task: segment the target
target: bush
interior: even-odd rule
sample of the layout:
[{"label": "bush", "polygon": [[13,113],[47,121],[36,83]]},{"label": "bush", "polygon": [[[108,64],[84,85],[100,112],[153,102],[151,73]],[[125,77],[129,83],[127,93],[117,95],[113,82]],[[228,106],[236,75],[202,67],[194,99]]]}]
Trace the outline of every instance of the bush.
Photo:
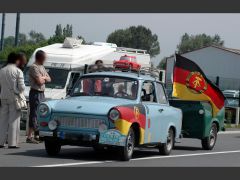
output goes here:
[{"label": "bush", "polygon": [[29,59],[35,50],[40,47],[48,45],[47,44],[47,42],[42,42],[38,44],[28,44],[16,47],[9,47],[11,46],[4,48],[4,50],[0,52],[0,60],[4,61],[5,60],[6,60],[9,53],[13,52],[17,53],[20,52],[24,52],[26,54],[27,58],[28,59]]}]

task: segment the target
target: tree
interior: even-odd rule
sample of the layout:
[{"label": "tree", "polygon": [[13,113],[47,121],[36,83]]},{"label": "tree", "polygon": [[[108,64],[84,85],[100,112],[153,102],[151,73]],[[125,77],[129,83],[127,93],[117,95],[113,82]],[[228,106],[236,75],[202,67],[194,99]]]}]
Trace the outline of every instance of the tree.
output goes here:
[{"label": "tree", "polygon": [[80,39],[84,40],[82,42],[82,44],[87,44],[87,43],[85,39],[85,38],[80,35],[76,37],[79,39]]},{"label": "tree", "polygon": [[58,24],[56,25],[55,36],[62,36],[63,34],[62,35],[63,31],[62,33],[62,28],[61,24]]},{"label": "tree", "polygon": [[177,50],[180,54],[188,52],[194,50],[204,47],[212,45],[221,46],[225,45],[224,44],[224,42],[219,35],[210,36],[205,34],[189,35],[186,32],[181,38],[181,40],[179,44],[177,46]]},{"label": "tree", "polygon": [[67,24],[65,28],[64,26],[63,32],[63,36],[66,37],[72,37],[73,32],[72,31],[72,25]]},{"label": "tree", "polygon": [[160,52],[160,47],[157,34],[152,34],[152,33],[150,29],[140,25],[141,26],[130,26],[129,28],[123,29],[119,29],[111,33],[107,38],[107,42],[112,43],[114,43],[121,47],[126,47],[140,49],[147,50],[148,53],[153,57],[159,54]]},{"label": "tree", "polygon": [[59,43],[63,43],[64,39],[67,37],[72,37],[73,33],[73,29],[72,25],[67,24],[62,30],[62,28],[61,24],[57,24],[56,26],[55,33],[52,37],[49,38],[48,43],[49,44]]},{"label": "tree", "polygon": [[32,31],[29,32],[29,35],[30,39],[28,41],[29,43],[34,44],[44,42],[46,40],[43,34],[32,30]]},{"label": "tree", "polygon": [[15,40],[14,36],[9,36],[5,38],[4,39],[4,48],[7,47],[9,47],[14,46]]},{"label": "tree", "polygon": [[[14,46],[15,42],[15,37],[13,36],[9,36],[5,38],[4,39],[4,48],[7,47],[9,47]],[[28,43],[27,36],[27,35],[23,33],[19,33],[18,44],[20,45],[24,45]]]}]

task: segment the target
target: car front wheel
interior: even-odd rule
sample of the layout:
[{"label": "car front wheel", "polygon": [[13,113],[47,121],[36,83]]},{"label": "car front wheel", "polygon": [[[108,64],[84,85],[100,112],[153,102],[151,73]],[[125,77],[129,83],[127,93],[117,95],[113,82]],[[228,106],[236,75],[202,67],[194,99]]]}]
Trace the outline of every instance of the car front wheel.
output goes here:
[{"label": "car front wheel", "polygon": [[48,155],[50,156],[54,156],[58,155],[61,149],[61,144],[56,140],[52,140],[46,139],[45,142],[45,149]]},{"label": "car front wheel", "polygon": [[174,144],[174,132],[172,128],[170,128],[168,132],[167,140],[166,143],[160,144],[159,149],[159,153],[162,155],[169,155],[171,152],[173,148]]},{"label": "car front wheel", "polygon": [[128,161],[132,158],[133,150],[134,152],[135,142],[135,136],[133,128],[130,128],[129,132],[126,139],[126,143],[124,147],[120,147],[119,151],[120,157],[120,159],[124,161]]}]

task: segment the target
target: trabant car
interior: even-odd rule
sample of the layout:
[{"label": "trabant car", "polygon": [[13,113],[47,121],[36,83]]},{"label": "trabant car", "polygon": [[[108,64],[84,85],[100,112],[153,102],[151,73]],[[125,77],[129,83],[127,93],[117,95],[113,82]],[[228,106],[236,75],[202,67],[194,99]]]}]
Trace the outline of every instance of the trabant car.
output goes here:
[{"label": "trabant car", "polygon": [[142,66],[138,63],[137,62],[136,56],[132,56],[124,55],[125,56],[121,56],[120,59],[121,60],[115,61],[114,60],[114,64],[113,64],[116,69],[129,69],[133,71],[139,71],[141,67]]},{"label": "trabant car", "polygon": [[96,150],[107,147],[116,149],[121,160],[127,160],[131,159],[135,147],[142,146],[153,147],[159,149],[160,154],[165,155],[169,155],[174,145],[175,140],[180,136],[182,121],[182,112],[180,109],[170,106],[165,93],[163,85],[157,80],[151,76],[134,73],[124,72],[96,72],[83,75],[77,82],[69,95],[66,99],[58,100],[52,100],[41,103],[38,109],[38,119],[40,127],[40,136],[45,142],[45,146],[46,152],[50,155],[57,155],[60,151],[62,145],[92,146]]}]

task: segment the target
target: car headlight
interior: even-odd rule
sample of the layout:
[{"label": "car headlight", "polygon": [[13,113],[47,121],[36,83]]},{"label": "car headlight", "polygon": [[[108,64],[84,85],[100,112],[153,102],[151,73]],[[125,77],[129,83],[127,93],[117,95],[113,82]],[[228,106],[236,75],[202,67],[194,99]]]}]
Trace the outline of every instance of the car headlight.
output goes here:
[{"label": "car headlight", "polygon": [[204,110],[202,109],[200,109],[199,112],[200,115],[203,115],[204,114]]},{"label": "car headlight", "polygon": [[41,104],[39,107],[39,108],[38,112],[39,110],[39,115],[43,117],[47,116],[48,115],[50,111],[49,107],[45,104]]},{"label": "car headlight", "polygon": [[120,117],[120,112],[116,109],[111,109],[109,113],[109,118],[114,121],[118,120]]},{"label": "car headlight", "polygon": [[48,126],[50,130],[55,130],[56,129],[58,125],[57,121],[53,120],[51,120],[50,122],[49,120]]}]

